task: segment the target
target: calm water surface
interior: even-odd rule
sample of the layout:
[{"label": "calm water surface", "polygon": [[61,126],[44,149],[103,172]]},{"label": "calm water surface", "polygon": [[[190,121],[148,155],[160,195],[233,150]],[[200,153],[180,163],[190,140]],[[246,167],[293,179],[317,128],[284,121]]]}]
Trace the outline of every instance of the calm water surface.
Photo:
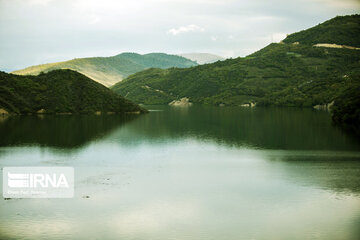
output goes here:
[{"label": "calm water surface", "polygon": [[0,118],[0,166],[72,166],[75,170],[75,197],[71,199],[0,199],[0,239],[215,239],[360,239],[360,143],[355,137],[346,134],[332,125],[328,114],[307,109],[272,109],[220,108],[195,106],[183,109],[164,106],[152,106],[150,114],[139,116],[35,116]]}]

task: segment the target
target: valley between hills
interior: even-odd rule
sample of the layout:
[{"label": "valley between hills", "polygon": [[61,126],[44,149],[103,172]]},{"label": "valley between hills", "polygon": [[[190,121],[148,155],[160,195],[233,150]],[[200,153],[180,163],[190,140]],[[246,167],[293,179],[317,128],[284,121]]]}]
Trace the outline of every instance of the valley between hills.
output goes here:
[{"label": "valley between hills", "polygon": [[283,41],[271,44],[248,56],[225,60],[218,56],[209,54],[195,54],[172,55],[161,53],[141,54],[131,53],[124,53],[111,57],[101,57],[74,59],[69,61],[39,65],[15,71],[11,74],[1,73],[0,78],[1,84],[0,107],[3,113],[35,113],[43,110],[47,113],[68,112],[66,113],[117,112],[142,111],[138,104],[168,104],[185,98],[187,103],[221,106],[268,106],[331,109],[334,122],[343,125],[360,125],[360,37],[360,14],[349,16],[339,16],[306,30],[288,35]]}]

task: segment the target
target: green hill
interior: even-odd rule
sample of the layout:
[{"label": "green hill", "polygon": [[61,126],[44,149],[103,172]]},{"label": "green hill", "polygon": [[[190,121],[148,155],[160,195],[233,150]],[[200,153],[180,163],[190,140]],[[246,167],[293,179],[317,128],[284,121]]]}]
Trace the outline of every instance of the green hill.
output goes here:
[{"label": "green hill", "polygon": [[130,75],[148,68],[166,68],[175,67],[184,68],[197,65],[197,63],[185,58],[179,56],[160,53],[153,53],[142,55],[134,53],[124,53],[110,57],[80,58],[62,62],[59,62],[33,66],[20,70],[14,71],[13,74],[24,75],[37,75],[42,72],[47,72],[58,69],[70,69],[77,71],[98,82],[108,87],[113,85]]},{"label": "green hill", "polygon": [[22,76],[0,72],[0,112],[4,112],[20,114],[33,113],[94,113],[98,112],[107,113],[146,112],[142,108],[108,89],[104,86],[75,71],[69,70],[55,70],[48,73],[44,73],[37,76]]},{"label": "green hill", "polygon": [[328,103],[335,99],[341,91],[359,80],[360,72],[359,64],[360,55],[358,50],[342,49],[330,49],[310,47],[302,45],[272,44],[256,53],[245,58],[240,58],[184,69],[171,68],[166,70],[156,69],[149,69],[130,76],[126,79],[112,87],[114,91],[138,103],[151,104],[167,104],[173,100],[188,97],[193,103],[217,105],[221,104],[230,105],[239,105],[253,101],[259,105],[310,107],[315,105]]},{"label": "green hill", "polygon": [[[318,43],[323,43],[354,46],[359,46],[359,32],[360,15],[337,17],[313,28],[289,36],[281,43],[274,43],[244,58],[229,59],[224,61],[183,69],[175,68],[163,70],[159,69],[149,69],[130,76],[126,79],[112,87],[112,90],[123,95],[137,103],[152,104],[167,104],[171,101],[185,97],[189,98],[191,102],[201,104],[220,105],[233,105],[238,106],[244,104],[255,103],[259,106],[282,106],[311,107],[316,105],[329,103],[341,96],[343,92],[347,91],[360,83],[360,50],[346,48],[320,47],[312,46]],[[352,90],[353,98],[359,99],[360,94]]]},{"label": "green hill", "polygon": [[359,15],[350,15],[348,16],[338,16],[334,18],[316,26],[309,29],[298,32],[287,36],[287,38],[282,42],[287,43],[293,43],[297,42],[301,44],[313,45],[320,43],[329,43],[341,45],[346,45],[360,48],[360,26]]}]

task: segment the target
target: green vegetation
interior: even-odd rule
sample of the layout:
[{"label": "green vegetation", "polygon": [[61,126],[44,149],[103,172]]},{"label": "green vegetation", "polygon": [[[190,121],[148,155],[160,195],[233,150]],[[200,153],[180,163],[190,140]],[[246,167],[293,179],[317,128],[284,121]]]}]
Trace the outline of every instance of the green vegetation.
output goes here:
[{"label": "green vegetation", "polygon": [[37,75],[43,72],[47,72],[58,69],[70,69],[77,71],[98,82],[108,87],[120,81],[124,78],[132,74],[152,67],[165,69],[166,68],[175,67],[184,68],[197,65],[197,63],[183,57],[159,53],[153,53],[142,55],[134,53],[123,53],[112,57],[102,57],[84,58],[74,59],[69,61],[45,64],[30,67],[13,72],[14,74],[25,75]]},{"label": "green vegetation", "polygon": [[328,103],[335,99],[341,91],[358,80],[360,54],[358,50],[342,49],[330,49],[311,47],[303,45],[281,44],[271,44],[265,48],[245,58],[231,59],[211,64],[184,69],[173,68],[165,70],[157,69],[149,69],[130,76],[111,88],[116,92],[138,103],[151,104],[167,104],[173,100],[188,96],[193,103],[216,105],[222,104],[229,105],[239,105],[250,102],[255,102],[259,105],[310,107],[315,105]]},{"label": "green vegetation", "polygon": [[10,113],[23,114],[41,112],[53,114],[54,113],[79,113],[112,112],[116,113],[135,112],[143,112],[147,111],[137,105],[127,100],[100,84],[77,72],[70,70],[55,70],[45,74],[43,73],[37,76],[22,76],[0,72],[0,109],[4,109]]},{"label": "green vegetation", "polygon": [[[173,100],[188,97],[192,103],[215,105],[223,104],[236,106],[252,102],[260,106],[310,107],[320,104],[326,104],[338,99],[334,109],[334,119],[338,122],[359,122],[359,91],[354,90],[360,83],[360,50],[341,48],[334,48],[314,47],[313,44],[320,43],[332,43],[348,45],[359,47],[360,15],[337,17],[313,28],[290,35],[283,42],[278,44],[274,43],[244,58],[229,59],[224,61],[184,69],[174,68],[164,70],[160,69],[149,69],[130,76],[126,79],[112,87],[113,91],[117,92],[138,103],[151,104],[167,104]],[[343,105],[348,107],[340,111]],[[301,44],[292,44],[299,41]],[[349,112],[342,117],[345,112]]]},{"label": "green vegetation", "polygon": [[[351,85],[347,88],[336,98],[334,106],[332,108],[332,118],[334,122],[340,125],[346,126],[349,130],[354,131],[358,135],[360,135],[360,128],[359,130],[360,124],[360,82],[356,81],[355,83]],[[360,75],[356,76],[359,80]]]},{"label": "green vegetation", "polygon": [[331,43],[341,45],[346,45],[356,47],[360,47],[360,15],[352,15],[350,16],[339,16],[327,21],[312,28],[295,33],[288,36],[283,42],[286,43],[291,43],[298,42],[301,44],[313,45],[319,43]]}]

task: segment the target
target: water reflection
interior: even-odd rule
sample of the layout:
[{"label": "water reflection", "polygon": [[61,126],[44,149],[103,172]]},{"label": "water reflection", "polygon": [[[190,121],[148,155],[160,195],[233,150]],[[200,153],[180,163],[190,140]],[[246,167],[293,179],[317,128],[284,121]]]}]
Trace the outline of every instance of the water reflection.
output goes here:
[{"label": "water reflection", "polygon": [[[323,112],[294,109],[265,109],[217,108],[196,106],[186,109],[162,106],[149,108],[159,110],[138,117],[130,116],[124,119],[120,116],[50,116],[40,119],[33,117],[6,119],[0,123],[1,138],[0,143],[0,166],[74,166],[76,175],[75,199],[40,199],[0,200],[0,239],[7,239],[95,239],[228,239],[359,239],[360,199],[360,159],[359,142],[331,125],[330,116]],[[59,148],[68,154],[59,154],[54,148]]]},{"label": "water reflection", "polygon": [[[298,184],[307,185],[314,185],[337,192],[352,193],[360,193],[360,144],[358,140],[332,125],[329,114],[325,112],[320,112],[307,109],[276,108],[272,109],[264,108],[251,109],[245,108],[223,108],[196,106],[189,108],[175,108],[160,106],[149,107],[163,111],[157,111],[136,120],[123,129],[116,131],[109,135],[107,140],[120,145],[134,148],[145,143],[161,149],[168,149],[168,143],[186,142],[192,139],[202,142],[233,148],[248,149],[259,154],[273,165],[271,171],[283,175],[288,180]],[[200,152],[194,155],[188,158],[200,158]],[[172,155],[179,154],[184,155],[184,151],[178,153],[174,151]]]},{"label": "water reflection", "polygon": [[251,109],[247,108],[227,108],[196,106],[189,108],[177,108],[165,106],[148,106],[148,108],[156,110],[148,114],[139,116],[135,115],[104,115],[98,116],[88,115],[66,116],[26,116],[6,118],[1,118],[0,125],[0,134],[5,137],[0,138],[0,146],[29,145],[36,145],[63,148],[78,148],[85,144],[99,139],[115,141],[121,144],[139,144],[143,142],[172,141],[183,138],[193,138],[203,141],[208,140],[231,146],[265,149],[301,150],[327,150],[360,151],[360,141],[345,133],[331,124],[329,113],[306,109],[276,108],[272,109],[266,108]]},{"label": "water reflection", "polygon": [[195,138],[201,140],[208,140],[215,141],[220,144],[232,145],[246,147],[266,149],[303,150],[341,150],[360,151],[360,142],[332,125],[329,113],[307,109],[277,108],[270,109],[268,108],[257,108],[253,109],[245,108],[227,108],[196,106],[189,108],[176,108],[164,106],[150,106],[149,109],[158,109],[162,110],[143,116],[127,126],[128,131],[119,133],[117,140],[126,145],[126,139],[136,137],[139,141],[165,141],[170,139],[183,138]]},{"label": "water reflection", "polygon": [[360,194],[360,153],[353,153],[333,152],[329,151],[327,152],[314,152],[310,154],[305,153],[299,154],[292,154],[291,152],[274,154],[275,153],[269,153],[266,155],[268,160],[270,160],[273,167],[288,179],[289,181],[306,186],[317,186],[323,189],[345,194],[352,193]]},{"label": "water reflection", "polygon": [[137,115],[102,115],[98,116],[94,115],[57,115],[55,116],[47,115],[23,116],[4,117],[0,118],[0,132],[2,137],[0,139],[0,147],[9,146],[20,145],[24,146],[33,145],[43,146],[59,148],[78,148],[90,142],[103,138],[112,131],[124,125],[137,117]]}]

